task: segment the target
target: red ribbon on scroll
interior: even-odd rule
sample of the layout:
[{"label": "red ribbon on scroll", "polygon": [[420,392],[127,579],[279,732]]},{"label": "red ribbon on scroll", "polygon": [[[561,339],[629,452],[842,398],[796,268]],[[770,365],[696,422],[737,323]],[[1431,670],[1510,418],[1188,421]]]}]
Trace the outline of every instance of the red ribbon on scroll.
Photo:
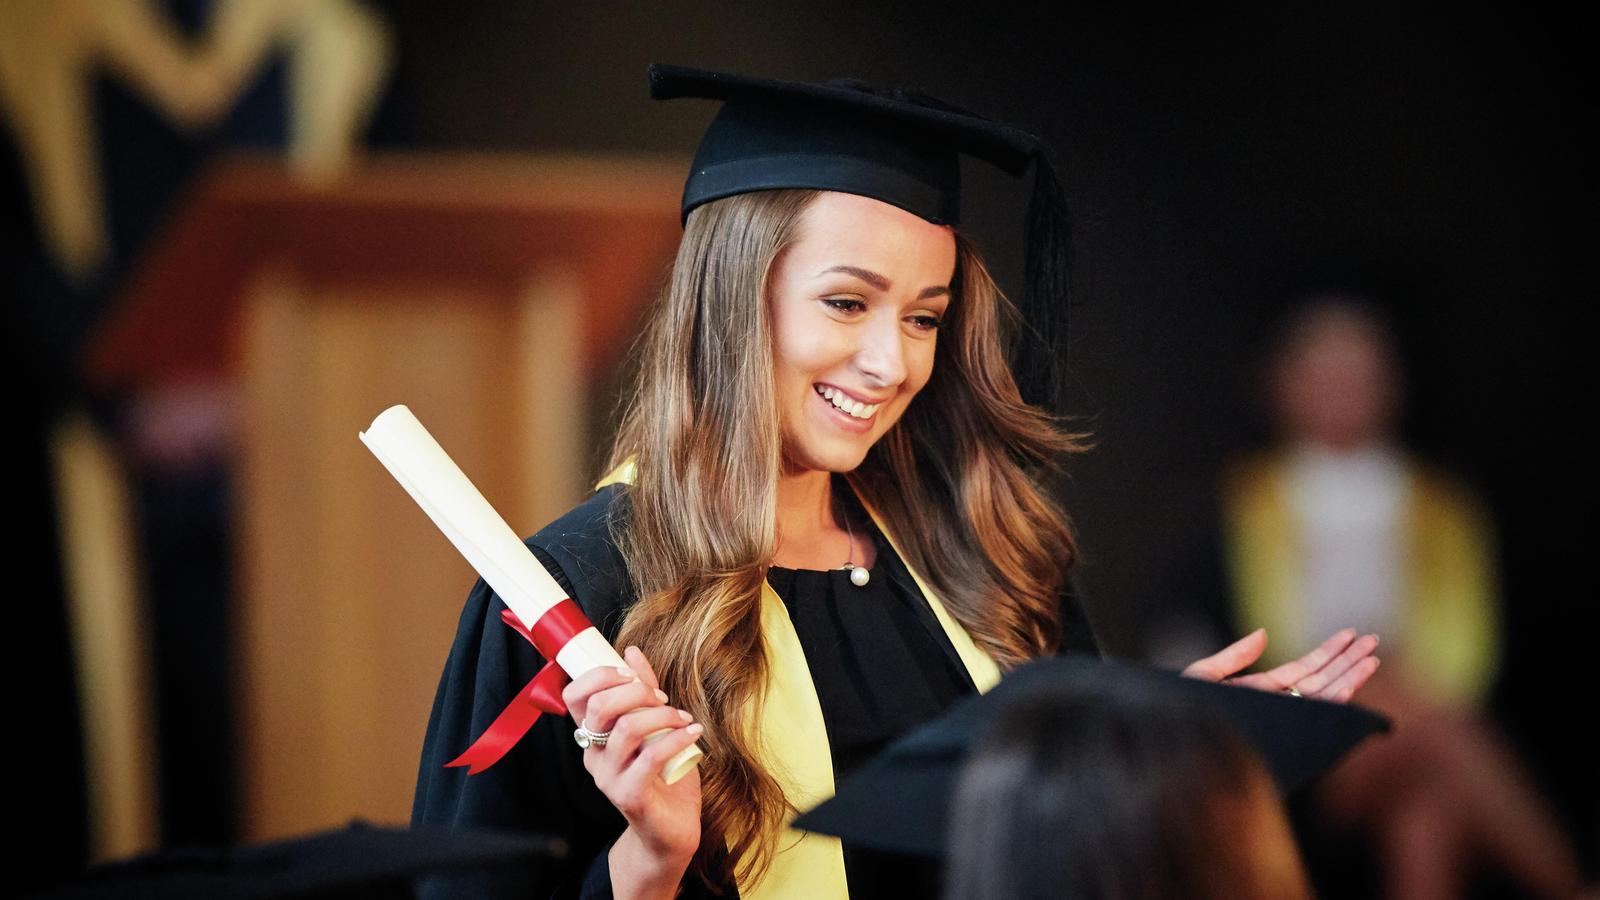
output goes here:
[{"label": "red ribbon on scroll", "polygon": [[501,612],[502,620],[529,641],[548,662],[524,687],[466,752],[447,764],[446,767],[470,766],[468,775],[476,774],[495,764],[520,740],[544,712],[565,716],[567,709],[560,694],[571,679],[555,660],[558,653],[574,636],[593,626],[577,604],[569,598],[550,608],[528,629],[509,608]]}]

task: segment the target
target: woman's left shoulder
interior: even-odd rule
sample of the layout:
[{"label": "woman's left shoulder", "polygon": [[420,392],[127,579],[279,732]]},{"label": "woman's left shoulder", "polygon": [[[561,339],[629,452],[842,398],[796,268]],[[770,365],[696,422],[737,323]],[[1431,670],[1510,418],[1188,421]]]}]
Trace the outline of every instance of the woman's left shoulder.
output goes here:
[{"label": "woman's left shoulder", "polygon": [[628,485],[613,482],[597,489],[585,500],[525,540],[529,548],[553,561],[570,584],[571,592],[589,617],[606,634],[611,634],[631,600],[632,590],[625,560],[613,537],[612,530],[628,513]]}]

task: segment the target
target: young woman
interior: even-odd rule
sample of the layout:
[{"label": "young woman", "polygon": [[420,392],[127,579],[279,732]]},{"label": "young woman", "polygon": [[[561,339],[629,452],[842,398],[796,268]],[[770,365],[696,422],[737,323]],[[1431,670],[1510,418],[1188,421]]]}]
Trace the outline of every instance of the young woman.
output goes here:
[{"label": "young woman", "polygon": [[[1048,483],[1077,442],[1048,410],[1026,400],[1012,366],[1032,378],[1051,355],[1060,298],[1031,293],[1020,314],[1000,293],[977,252],[957,231],[960,152],[975,153],[1019,171],[1039,152],[1032,137],[909,94],[880,95],[853,83],[818,87],[653,66],[654,95],[708,97],[726,102],[702,143],[684,193],[685,232],[671,278],[641,337],[639,378],[597,493],[527,543],[624,654],[628,669],[590,671],[562,694],[572,718],[543,717],[499,764],[475,776],[445,768],[538,670],[534,651],[498,618],[503,605],[480,580],[469,598],[430,721],[412,821],[418,824],[498,825],[562,834],[573,849],[567,865],[470,884],[435,882],[436,891],[519,896],[567,895],[800,897],[937,896],[932,865],[866,853],[784,827],[792,812],[826,798],[838,780],[894,737],[1032,656],[1097,649],[1068,579],[1076,545]],[[1308,658],[1257,677],[1268,688],[1347,697],[1375,667],[1371,640],[1342,634]],[[1198,664],[1194,674],[1220,679],[1250,664],[1260,635]],[[698,771],[669,786],[658,775],[664,760],[698,740],[707,754]],[[1038,214],[1029,232],[1050,237],[1060,223]]]}]

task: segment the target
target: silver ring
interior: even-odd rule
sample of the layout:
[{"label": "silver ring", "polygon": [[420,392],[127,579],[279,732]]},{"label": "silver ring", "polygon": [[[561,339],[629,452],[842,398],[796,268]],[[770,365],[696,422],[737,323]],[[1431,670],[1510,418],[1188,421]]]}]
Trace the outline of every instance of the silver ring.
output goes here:
[{"label": "silver ring", "polygon": [[1291,685],[1285,688],[1285,692],[1294,697],[1299,698],[1303,698],[1303,695],[1295,686]]},{"label": "silver ring", "polygon": [[579,747],[586,750],[591,746],[603,748],[606,744],[612,732],[608,731],[602,733],[590,731],[585,725],[581,724],[574,733],[575,741]]}]

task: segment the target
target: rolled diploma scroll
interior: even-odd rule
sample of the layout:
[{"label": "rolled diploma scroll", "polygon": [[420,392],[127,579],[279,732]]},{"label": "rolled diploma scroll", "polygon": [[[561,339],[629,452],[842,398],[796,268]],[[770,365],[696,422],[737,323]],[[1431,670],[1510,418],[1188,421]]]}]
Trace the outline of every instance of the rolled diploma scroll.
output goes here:
[{"label": "rolled diploma scroll", "polygon": [[[550,608],[568,598],[567,594],[405,405],[396,405],[379,414],[359,437],[515,615],[530,629]],[[557,654],[556,662],[573,680],[599,666],[621,667],[626,663],[592,624],[572,638]],[[674,783],[696,765],[704,755],[697,745],[690,745],[667,762],[660,774],[667,783]],[[650,741],[669,732],[662,731],[645,738]]]}]

